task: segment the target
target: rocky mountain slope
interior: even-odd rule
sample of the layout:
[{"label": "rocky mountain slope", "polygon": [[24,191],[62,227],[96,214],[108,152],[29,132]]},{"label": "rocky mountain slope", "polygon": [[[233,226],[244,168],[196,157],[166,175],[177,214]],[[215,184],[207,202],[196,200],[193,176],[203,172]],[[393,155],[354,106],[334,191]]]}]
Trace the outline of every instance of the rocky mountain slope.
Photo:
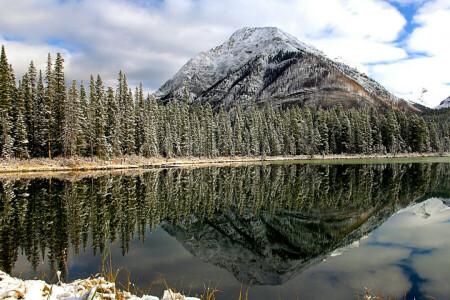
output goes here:
[{"label": "rocky mountain slope", "polygon": [[450,108],[450,96],[448,97],[442,101],[439,105],[435,107],[435,109]]},{"label": "rocky mountain slope", "polygon": [[379,84],[356,70],[346,65],[332,60],[316,49],[299,41],[294,37],[274,27],[264,28],[244,28],[237,31],[223,44],[206,52],[201,53],[187,62],[181,69],[153,95],[164,101],[175,99],[183,99],[185,88],[188,93],[190,103],[210,103],[213,108],[222,107],[229,108],[235,105],[249,106],[255,103],[260,107],[270,103],[275,106],[283,106],[300,105],[329,107],[340,102],[345,107],[375,107],[380,110],[384,110],[392,106],[399,109],[417,110],[413,106],[391,94]]}]

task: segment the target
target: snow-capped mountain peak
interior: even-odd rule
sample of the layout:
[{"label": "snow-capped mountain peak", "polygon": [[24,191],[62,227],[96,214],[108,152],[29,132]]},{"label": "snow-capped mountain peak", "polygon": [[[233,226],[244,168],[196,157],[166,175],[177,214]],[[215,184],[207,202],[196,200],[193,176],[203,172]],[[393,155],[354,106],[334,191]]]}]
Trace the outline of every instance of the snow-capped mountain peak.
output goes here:
[{"label": "snow-capped mountain peak", "polygon": [[412,107],[405,102],[401,102],[376,82],[345,64],[333,61],[317,49],[274,27],[251,28],[246,27],[236,31],[222,44],[189,60],[183,67],[153,95],[166,102],[172,99],[182,99],[186,87],[190,102],[210,103],[215,108],[220,106],[229,107],[236,105],[248,106],[255,103],[262,104],[270,102],[274,105],[320,105],[325,107],[341,102],[345,107],[366,106],[389,108],[393,105]]},{"label": "snow-capped mountain peak", "polygon": [[448,97],[442,101],[439,105],[435,107],[435,109],[448,108],[450,107],[450,96]]}]

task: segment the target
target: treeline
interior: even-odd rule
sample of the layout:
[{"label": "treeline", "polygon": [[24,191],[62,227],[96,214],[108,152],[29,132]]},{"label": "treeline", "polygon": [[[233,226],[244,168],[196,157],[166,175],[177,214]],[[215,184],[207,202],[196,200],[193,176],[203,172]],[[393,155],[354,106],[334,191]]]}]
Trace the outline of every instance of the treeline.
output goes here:
[{"label": "treeline", "polygon": [[437,126],[431,119],[427,122],[417,114],[391,111],[381,116],[375,109],[343,110],[341,105],[329,110],[292,108],[284,110],[275,110],[269,106],[263,111],[254,107],[245,111],[238,107],[230,112],[219,111],[214,114],[210,105],[187,105],[187,92],[185,99],[164,104],[153,99],[150,95],[144,97],[142,84],[132,92],[127,83],[126,76],[120,72],[116,89],[104,86],[100,74],[95,78],[91,76],[88,88],[74,80],[67,89],[62,56],[58,53],[54,63],[49,53],[45,74],[38,72],[32,62],[17,86],[12,66],[8,64],[4,48],[2,47],[0,66],[0,108],[1,118],[0,157],[7,158],[53,157],[58,156],[97,156],[105,159],[129,155],[174,157],[189,156],[248,156],[301,155],[355,153],[364,154],[377,153],[422,152],[436,152],[449,151],[450,143],[448,120]]},{"label": "treeline", "polygon": [[[104,252],[107,237],[110,244],[119,241],[124,255],[128,252],[129,242],[137,236],[143,242],[148,228],[153,229],[163,222],[181,224],[189,229],[191,221],[210,219],[215,215],[226,215],[228,211],[239,216],[259,215],[261,213],[299,215],[330,222],[337,212],[344,212],[345,217],[387,206],[402,207],[434,190],[443,190],[448,186],[449,164],[429,164],[320,165],[294,164],[254,165],[238,167],[183,169],[171,169],[147,172],[138,176],[125,176],[114,174],[97,177],[58,179],[0,179],[0,269],[11,272],[20,254],[24,254],[35,270],[48,258],[52,274],[57,270],[65,271],[72,251],[76,253],[90,250],[95,254]],[[333,226],[333,234],[315,230],[328,238],[333,237],[337,229]],[[344,219],[338,218],[341,226]]]}]

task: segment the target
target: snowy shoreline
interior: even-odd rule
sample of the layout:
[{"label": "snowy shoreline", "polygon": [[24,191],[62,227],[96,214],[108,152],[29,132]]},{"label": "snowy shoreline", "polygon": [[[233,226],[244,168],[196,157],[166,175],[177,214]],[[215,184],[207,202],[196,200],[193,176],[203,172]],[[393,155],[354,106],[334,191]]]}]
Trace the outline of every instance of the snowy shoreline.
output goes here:
[{"label": "snowy shoreline", "polygon": [[271,156],[263,157],[230,157],[202,158],[192,157],[164,159],[166,158],[153,158],[147,159],[143,157],[134,156],[130,156],[119,158],[112,160],[103,160],[96,158],[93,160],[83,157],[48,159],[43,158],[41,159],[21,160],[17,159],[0,160],[0,173],[50,172],[68,172],[85,171],[108,170],[145,169],[208,165],[222,165],[238,163],[270,162],[299,160],[304,161],[314,160],[319,161],[339,160],[382,159],[416,158],[433,157],[450,157],[450,153],[398,153],[396,154],[357,154],[351,155],[347,154],[343,155],[336,154],[320,155]]},{"label": "snowy shoreline", "polygon": [[103,277],[99,277],[91,279],[86,279],[76,280],[70,283],[48,284],[41,280],[22,280],[11,276],[0,270],[0,299],[5,300],[22,299],[37,300],[41,299],[46,300],[89,300],[112,299],[141,300],[200,300],[199,298],[191,297],[187,297],[169,290],[164,291],[163,297],[159,298],[155,296],[145,295],[138,297],[128,292],[117,289],[114,283],[106,281]]}]

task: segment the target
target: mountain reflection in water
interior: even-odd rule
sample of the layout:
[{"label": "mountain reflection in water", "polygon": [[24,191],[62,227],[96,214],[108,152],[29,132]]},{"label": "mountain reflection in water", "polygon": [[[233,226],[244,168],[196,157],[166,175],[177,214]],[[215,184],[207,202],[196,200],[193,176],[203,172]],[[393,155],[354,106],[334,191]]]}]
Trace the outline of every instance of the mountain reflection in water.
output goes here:
[{"label": "mountain reflection in water", "polygon": [[[61,176],[57,178],[0,179],[0,268],[11,273],[19,257],[23,255],[34,270],[39,269],[42,261],[46,261],[50,271],[65,270],[64,274],[71,274],[71,257],[90,250],[95,257],[104,252],[107,244],[118,244],[124,257],[130,250],[130,241],[136,238],[144,242],[148,232],[160,226],[193,255],[204,262],[211,263],[227,270],[240,282],[262,285],[278,285],[284,283],[309,267],[323,260],[337,249],[351,245],[374,230],[401,208],[428,195],[443,194],[448,197],[450,166],[443,163],[421,164],[314,165],[304,164],[279,164],[156,170],[145,171],[134,174],[121,174]],[[95,274],[101,267],[92,265],[91,273]]]}]

